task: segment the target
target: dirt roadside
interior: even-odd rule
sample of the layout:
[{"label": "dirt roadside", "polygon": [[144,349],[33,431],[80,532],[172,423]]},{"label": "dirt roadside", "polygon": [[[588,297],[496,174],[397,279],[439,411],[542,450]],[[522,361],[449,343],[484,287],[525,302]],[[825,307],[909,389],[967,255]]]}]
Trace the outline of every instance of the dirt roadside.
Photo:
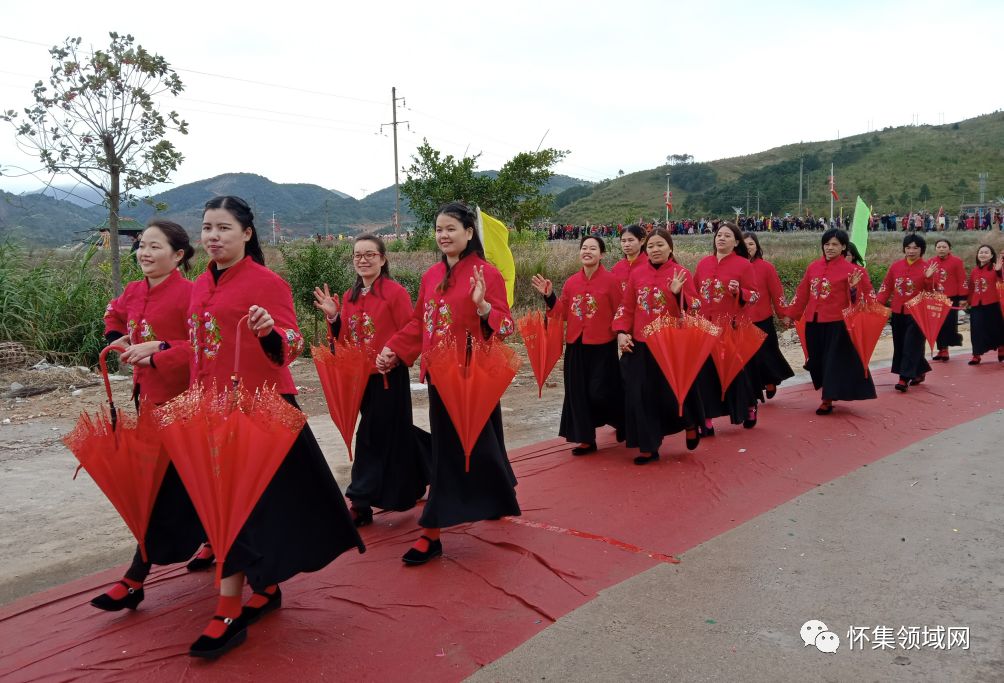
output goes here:
[{"label": "dirt roadside", "polygon": [[[72,391],[65,389],[23,399],[5,399],[0,406],[0,490],[4,491],[0,506],[0,604],[130,560],[134,542],[113,508],[85,473],[72,480],[76,462],[60,440],[72,428],[81,411],[95,411],[105,399],[102,385],[92,385]],[[556,436],[563,392],[560,362],[548,380],[542,398],[538,398],[536,382],[521,346],[515,346],[525,359],[519,373],[501,401],[507,447],[512,449]],[[299,360],[291,367],[300,395],[300,403],[343,491],[349,480],[350,466],[342,439],[329,418],[315,369],[309,360]],[[782,350],[797,373],[795,381],[805,381],[802,352],[798,340],[782,335]],[[413,395],[416,424],[427,428],[427,396],[423,388],[416,388]],[[873,364],[884,365],[891,356],[891,340],[887,329],[873,356]],[[117,405],[129,407],[130,381],[112,383]],[[969,356],[953,348],[953,362],[962,362]],[[969,349],[967,325],[963,325],[964,349]]]}]

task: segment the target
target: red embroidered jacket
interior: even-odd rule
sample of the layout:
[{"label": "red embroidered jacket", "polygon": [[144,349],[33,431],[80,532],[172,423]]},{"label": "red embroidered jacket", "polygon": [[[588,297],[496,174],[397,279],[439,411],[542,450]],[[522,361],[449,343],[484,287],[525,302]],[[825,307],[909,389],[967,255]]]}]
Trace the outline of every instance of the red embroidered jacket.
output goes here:
[{"label": "red embroidered jacket", "polygon": [[643,250],[631,263],[625,257],[619,261],[612,267],[610,272],[620,281],[622,292],[626,287],[627,283],[631,273],[635,269],[648,262],[647,254]]},{"label": "red embroidered jacket", "polygon": [[[674,261],[668,261],[657,268],[648,262],[632,271],[620,305],[614,317],[612,325],[614,331],[628,333],[637,341],[644,341],[647,336],[644,332],[645,327],[656,319],[664,316],[679,317],[682,313],[680,303],[686,308],[692,305],[697,299],[697,293],[694,287],[693,278],[685,268]],[[680,294],[682,301],[678,302],[676,296],[671,292],[669,284],[677,272],[682,270],[688,274]]]},{"label": "red embroidered jacket", "polygon": [[775,267],[769,262],[760,258],[750,261],[753,268],[756,286],[759,296],[756,301],[746,306],[745,313],[749,316],[750,320],[756,322],[770,318],[776,310],[781,316],[786,308],[783,289]]},{"label": "red embroidered jacket", "polygon": [[551,312],[552,317],[567,320],[566,339],[567,343],[573,343],[581,339],[584,344],[603,344],[612,341],[616,336],[611,327],[612,319],[622,301],[622,286],[617,277],[600,265],[590,278],[586,278],[583,269],[571,276],[564,284],[561,294]]},{"label": "red embroidered jacket", "polygon": [[928,263],[938,263],[938,268],[933,277],[934,290],[951,297],[967,295],[967,276],[963,260],[953,254],[949,254],[943,259],[935,255]]},{"label": "red embroidered jacket", "polygon": [[191,352],[186,321],[186,314],[193,285],[176,269],[164,280],[151,290],[147,278],[129,283],[121,295],[108,304],[104,317],[105,333],[117,332],[128,338],[130,344],[152,341],[167,342],[171,348],[154,353],[153,366],[134,365],[133,384],[141,389],[141,398],[160,405],[186,390],[189,383],[189,364]]},{"label": "red embroidered jacket", "polygon": [[992,263],[986,266],[973,268],[969,275],[967,286],[968,292],[968,301],[971,306],[983,305],[999,302],[1000,298],[996,284],[1002,279],[1002,271],[995,271]]},{"label": "red embroidered jacket", "polygon": [[[398,282],[381,277],[376,280],[368,294],[361,294],[355,303],[350,300],[351,289],[346,291],[342,298],[342,306],[337,323],[339,340],[348,343],[367,346],[377,354],[382,350],[392,336],[406,325],[414,310],[407,290]],[[371,374],[376,372],[375,363],[371,370]]]},{"label": "red embroidered jacket", "polygon": [[[749,261],[732,252],[719,261],[715,254],[703,258],[698,264],[695,274],[695,284],[700,302],[698,312],[703,316],[712,320],[721,316],[733,318],[741,312],[743,307],[755,304],[760,298],[752,265]],[[734,296],[728,292],[728,284],[731,279],[739,282],[740,291],[738,296]]]},{"label": "red embroidered jacket", "polygon": [[[843,320],[843,310],[862,297],[875,297],[866,269],[848,262],[843,256],[827,261],[824,256],[809,264],[792,300],[784,314],[795,320],[803,317],[812,322],[837,322]],[[852,289],[847,278],[854,272],[860,272],[861,276],[852,301]]]},{"label": "red embroidered jacket", "polygon": [[[219,388],[229,387],[233,371],[238,323],[253,304],[264,308],[273,319],[275,336],[269,335],[260,341],[244,322],[240,331],[241,345],[239,375],[245,387],[252,391],[260,387],[274,385],[280,394],[297,394],[288,366],[301,352],[304,343],[296,322],[290,286],[273,271],[247,257],[223,271],[217,282],[209,268],[196,280],[188,312],[189,335],[193,350],[191,381],[207,385],[215,381]],[[270,336],[274,342],[276,357],[270,357],[262,347],[270,343]]]},{"label": "red embroidered jacket", "polygon": [[877,294],[878,301],[884,304],[889,303],[893,313],[903,313],[905,304],[923,290],[933,290],[933,278],[926,277],[925,272],[927,265],[921,258],[910,265],[905,258],[892,263]]},{"label": "red embroidered jacket", "polygon": [[[497,269],[475,254],[470,254],[459,261],[451,270],[445,291],[440,291],[439,286],[446,274],[446,265],[441,261],[428,269],[422,278],[418,298],[412,315],[405,326],[385,344],[405,363],[412,364],[419,354],[432,348],[444,338],[452,337],[459,343],[464,343],[468,332],[476,339],[483,339],[482,324],[470,295],[470,282],[475,266],[483,266],[486,288],[485,301],[491,305],[486,324],[494,334],[503,339],[514,331],[514,325],[508,305],[504,280]],[[420,375],[421,381],[425,380],[426,364],[423,356]]]}]

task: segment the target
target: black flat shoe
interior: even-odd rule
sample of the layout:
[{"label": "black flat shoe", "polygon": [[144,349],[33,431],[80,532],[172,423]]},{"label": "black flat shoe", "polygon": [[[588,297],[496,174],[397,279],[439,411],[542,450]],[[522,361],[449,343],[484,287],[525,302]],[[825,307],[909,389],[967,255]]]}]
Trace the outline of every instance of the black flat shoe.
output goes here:
[{"label": "black flat shoe", "polygon": [[755,406],[752,410],[752,417],[747,417],[743,422],[743,427],[746,429],[751,429],[755,427],[757,423],[757,409]]},{"label": "black flat shoe", "polygon": [[703,438],[706,437],[715,437],[715,429],[713,426],[709,427],[701,425],[699,425],[698,430],[699,436]]},{"label": "black flat shoe", "polygon": [[[201,547],[194,557],[187,563],[186,568],[188,572],[196,572],[208,570],[215,564],[216,559],[214,553],[206,557],[199,557],[203,549]],[[207,543],[204,547],[209,547]]]},{"label": "black flat shoe", "polygon": [[136,590],[123,581],[118,582],[128,589],[128,593],[122,598],[117,600],[113,598],[106,593],[101,594],[90,601],[91,605],[102,610],[112,612],[128,609],[135,610],[140,602],[144,600],[144,589],[141,587]]},{"label": "black flat shoe", "polygon": [[594,442],[584,446],[577,446],[572,448],[571,451],[572,455],[576,456],[580,456],[595,452],[597,449],[596,443]]},{"label": "black flat shoe", "polygon": [[900,380],[894,387],[897,391],[904,393],[908,392],[908,386],[905,381]]},{"label": "black flat shoe", "polygon": [[772,385],[772,388],[765,388],[765,397],[768,399],[772,399],[776,395],[777,391],[777,387]]},{"label": "black flat shoe", "polygon": [[214,615],[213,619],[223,621],[227,626],[223,634],[218,638],[211,638],[202,634],[190,647],[189,656],[209,659],[214,659],[237,647],[245,641],[247,636],[247,625],[240,615],[236,619]]},{"label": "black flat shoe", "polygon": [[617,428],[615,431],[615,440],[618,442],[624,442],[626,439],[626,434],[625,429],[621,428]]},{"label": "black flat shoe", "polygon": [[912,379],[908,382],[911,386],[915,386],[921,384],[925,381],[926,377],[926,373]]},{"label": "black flat shoe", "polygon": [[[685,433],[686,439],[686,446],[688,450],[692,451],[697,448],[701,439],[700,432],[696,427],[691,429],[687,429]],[[694,432],[694,437],[689,436],[690,432]]]},{"label": "black flat shoe", "polygon": [[278,586],[275,593],[271,594],[254,592],[254,595],[259,595],[266,598],[268,602],[260,607],[253,607],[246,605],[242,606],[240,618],[248,625],[254,624],[265,615],[281,607],[282,601],[282,595],[281,590]]},{"label": "black flat shoe", "polygon": [[419,538],[424,538],[429,542],[429,546],[428,550],[424,552],[420,551],[415,548],[411,548],[403,555],[402,560],[406,565],[413,566],[421,565],[438,556],[442,555],[442,545],[439,539],[433,540],[424,535]]},{"label": "black flat shoe", "polygon": [[822,416],[831,414],[833,411],[833,406],[832,402],[824,402],[815,410],[816,414]]},{"label": "black flat shoe", "polygon": [[372,508],[361,508],[351,507],[350,512],[352,516],[354,525],[357,527],[363,527],[373,523],[373,512]]},{"label": "black flat shoe", "polygon": [[657,452],[646,455],[639,455],[634,458],[634,464],[639,465],[644,465],[656,461],[660,460],[660,454]]}]

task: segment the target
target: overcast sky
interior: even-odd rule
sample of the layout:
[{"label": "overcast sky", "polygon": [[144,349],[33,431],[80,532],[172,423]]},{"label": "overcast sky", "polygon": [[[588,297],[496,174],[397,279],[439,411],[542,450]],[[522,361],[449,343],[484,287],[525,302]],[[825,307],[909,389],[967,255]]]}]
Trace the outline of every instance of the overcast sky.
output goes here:
[{"label": "overcast sky", "polygon": [[[312,183],[360,197],[394,183],[391,130],[391,86],[406,99],[398,118],[411,122],[398,130],[402,166],[425,137],[436,148],[453,155],[481,153],[480,169],[497,168],[515,153],[543,145],[571,151],[557,172],[593,181],[661,165],[669,153],[688,153],[703,161],[746,154],[793,142],[831,139],[889,126],[956,121],[1002,108],[1004,2],[990,0],[863,2],[588,2],[384,2],[309,3],[305,2],[232,3],[129,3],[129,12],[116,17],[81,2],[4,3],[0,36],[0,109],[26,107],[33,83],[49,74],[48,47],[77,34],[94,47],[107,46],[107,32],[132,33],[143,46],[166,57],[185,83],[185,92],[170,103],[190,123],[190,134],[173,138],[186,159],[172,180],[179,185],[227,172],[255,172],[278,182]],[[38,161],[16,149],[12,129],[0,127],[0,168],[37,170]],[[18,192],[41,186],[48,176],[1,179],[0,189]]]}]

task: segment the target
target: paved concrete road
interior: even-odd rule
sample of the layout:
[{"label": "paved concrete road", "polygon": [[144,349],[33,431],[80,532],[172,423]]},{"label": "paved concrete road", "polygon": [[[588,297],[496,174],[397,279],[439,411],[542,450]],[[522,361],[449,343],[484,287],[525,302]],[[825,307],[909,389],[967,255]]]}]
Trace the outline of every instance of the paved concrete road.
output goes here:
[{"label": "paved concrete road", "polygon": [[[1004,414],[998,412],[935,436],[820,487],[682,555],[680,566],[661,565],[610,589],[470,678],[474,681],[919,681],[1004,681],[1004,503],[1001,496],[1004,479]],[[839,649],[831,655],[803,643],[799,629],[810,619],[820,620],[840,638]],[[935,644],[937,627],[969,627],[969,649],[923,646],[923,628]],[[893,647],[876,648],[876,627],[890,627]],[[849,627],[862,626],[871,642],[849,645]],[[912,626],[920,630],[920,650],[910,643]]]}]

